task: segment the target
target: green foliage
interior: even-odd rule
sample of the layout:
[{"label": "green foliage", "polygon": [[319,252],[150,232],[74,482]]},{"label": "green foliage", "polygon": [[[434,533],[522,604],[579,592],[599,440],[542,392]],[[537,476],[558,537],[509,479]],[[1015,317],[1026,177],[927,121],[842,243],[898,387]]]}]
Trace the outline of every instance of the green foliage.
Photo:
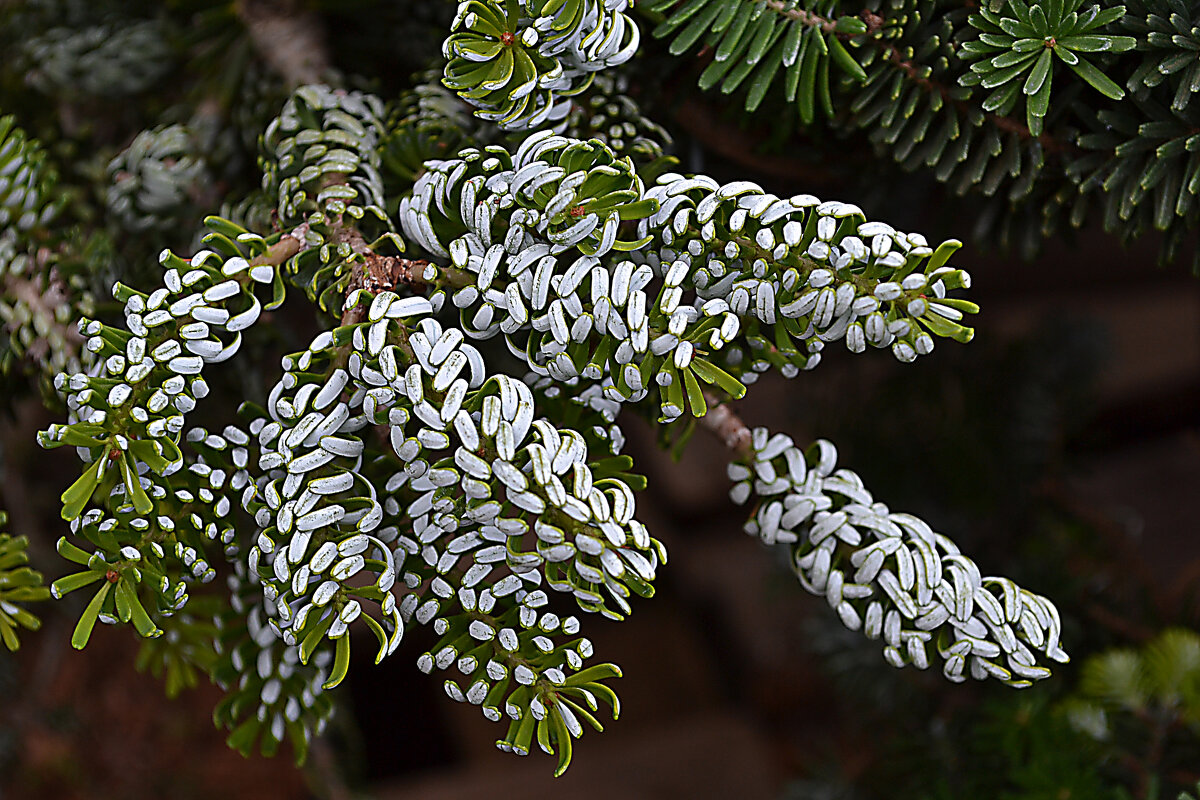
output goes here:
[{"label": "green foliage", "polygon": [[[955,195],[979,194],[996,200],[976,222],[978,231],[989,216],[1009,217],[1018,204],[1037,202],[1047,162],[1047,148],[1018,125],[1010,125],[1007,118],[988,113],[974,103],[974,91],[957,83],[966,66],[959,57],[958,39],[966,22],[964,9],[943,12],[937,3],[921,3],[880,27],[885,40],[866,50],[862,63],[868,79],[849,99],[849,127],[866,132],[880,156],[892,159],[906,171],[928,171]],[[877,4],[875,13],[894,13],[892,6]],[[1036,228],[1032,233],[1035,243],[1042,233]]]},{"label": "green foliage", "polygon": [[1124,90],[1105,75],[1104,71],[1091,62],[1087,53],[1122,53],[1133,48],[1137,41],[1131,37],[1105,34],[1103,28],[1124,16],[1125,6],[1115,6],[1103,10],[1096,4],[1079,13],[1083,0],[1058,0],[1052,3],[1027,5],[1021,0],[1004,0],[995,11],[984,8],[969,17],[969,24],[980,32],[978,39],[964,43],[961,50],[964,60],[971,61],[971,74],[960,77],[960,84],[993,90],[981,104],[984,110],[1007,116],[1012,112],[1021,96],[1025,96],[1026,124],[1033,135],[1040,135],[1049,107],[1055,60],[1062,61],[1077,75],[1106,97],[1116,100],[1124,98]]},{"label": "green foliage", "polygon": [[644,7],[646,12],[664,17],[652,33],[657,38],[671,38],[669,53],[682,56],[698,44],[713,57],[697,83],[703,91],[719,86],[724,95],[746,86],[745,110],[755,112],[769,91],[782,80],[784,101],[795,104],[804,125],[814,122],[817,107],[829,118],[836,114],[831,93],[831,61],[841,73],[861,82],[867,77],[846,46],[869,29],[863,20],[850,15],[838,15],[838,0],[757,0],[753,2],[732,2],[728,0],[657,0]]},{"label": "green foliage", "polygon": [[1136,96],[1144,100],[1158,86],[1175,86],[1171,104],[1171,111],[1182,111],[1187,108],[1193,94],[1200,90],[1200,41],[1200,29],[1194,19],[1194,12],[1186,3],[1176,0],[1141,2],[1134,0],[1121,23],[1137,40],[1139,50],[1148,55],[1129,78],[1126,86]]},{"label": "green foliage", "polygon": [[[733,0],[661,0],[639,7],[671,56],[695,55],[699,89],[739,94],[747,111],[774,128],[773,145],[784,144],[798,122],[804,143],[830,159],[845,155],[844,135],[861,130],[876,147],[876,155],[945,185],[953,194],[978,196],[975,236],[1035,253],[1042,239],[1086,223],[1089,207],[1104,206],[1105,227],[1128,240],[1155,229],[1168,231],[1161,258],[1173,261],[1193,246],[1191,206],[1195,189],[1187,178],[1164,188],[1170,200],[1149,200],[1135,214],[1128,210],[1161,179],[1157,176],[1144,188],[1135,180],[1083,180],[1102,163],[1106,172],[1141,176],[1140,150],[1106,142],[1102,159],[1078,135],[1108,131],[1112,115],[1122,115],[1124,130],[1195,127],[1184,113],[1199,83],[1195,8],[1178,0],[1142,1],[1126,5],[1075,2],[1029,3],[994,0],[975,10],[941,0],[870,0],[856,17],[831,2],[737,2]],[[891,190],[903,190],[910,179],[900,175],[872,177],[872,186],[882,179]],[[1119,104],[1127,87],[1140,105]]]},{"label": "green foliage", "polygon": [[174,698],[186,689],[196,688],[202,676],[207,678],[211,675],[217,655],[211,647],[218,634],[216,619],[223,599],[210,595],[201,595],[190,600],[187,609],[181,613],[160,618],[163,636],[142,639],[136,659],[136,668],[164,681],[164,689],[168,698]]},{"label": "green foliage", "polygon": [[164,250],[164,285],[149,295],[118,285],[113,294],[125,303],[125,328],[86,320],[80,325],[101,374],[61,375],[57,385],[65,394],[74,422],[50,427],[40,439],[45,447],[74,446],[86,464],[82,476],[63,493],[63,517],[93,550],[89,552],[61,538],[58,552],[85,570],[60,579],[51,587],[56,597],[98,582],[99,588],[76,629],[73,645],[83,648],[97,618],[131,623],[143,637],[161,634],[149,613],[171,613],[184,607],[189,583],[211,581],[216,574],[203,552],[215,540],[231,541],[230,498],[213,492],[241,489],[246,479],[235,473],[226,489],[226,472],[198,460],[186,465],[179,445],[185,417],[209,391],[200,373],[206,363],[224,361],[239,350],[242,330],[257,321],[263,306],[251,289],[255,283],[278,285],[277,301],[283,298],[277,270],[269,265],[251,266],[244,256],[268,249],[262,238],[245,233],[240,244],[214,233],[227,257],[206,250],[187,262]]},{"label": "green foliage", "polygon": [[1200,215],[1196,194],[1200,188],[1200,162],[1194,153],[1200,144],[1195,132],[1196,109],[1189,107],[1175,115],[1153,100],[1135,100],[1130,106],[1142,113],[1137,117],[1124,110],[1102,111],[1098,120],[1104,127],[1080,136],[1079,142],[1090,154],[1071,164],[1071,177],[1078,181],[1081,193],[1102,188],[1105,192],[1103,207],[1105,226],[1129,240],[1150,230],[1166,231],[1164,254],[1174,258],[1187,243]]},{"label": "green foliage", "polygon": [[0,286],[0,316],[9,334],[0,349],[0,369],[9,379],[32,371],[45,395],[50,395],[49,382],[61,371],[79,369],[78,336],[69,328],[77,315],[91,311],[91,296],[70,268],[59,269],[58,260],[49,247],[55,240],[50,228],[62,211],[68,199],[57,185],[57,175],[47,161],[47,154],[36,141],[29,140],[10,116],[0,117]]},{"label": "green foliage", "polygon": [[942,800],[961,797],[984,796],[1015,800],[1019,798],[1088,798],[1092,800],[1117,800],[1123,796],[1104,773],[1105,755],[1100,745],[1075,731],[1066,716],[1043,697],[1025,695],[1015,702],[986,701],[955,729],[941,732],[931,731],[933,742],[925,745],[913,740],[904,750],[911,769],[923,761],[930,774],[930,785],[903,791],[900,796]]},{"label": "green foliage", "polygon": [[179,225],[194,199],[199,196],[211,180],[205,160],[196,154],[198,144],[189,130],[182,125],[171,125],[142,133],[107,166],[112,182],[108,190],[106,200],[109,211],[126,230],[137,233],[153,229],[168,229]]},{"label": "green foliage", "polygon": [[[301,257],[287,261],[293,283],[303,288],[311,300],[329,314],[339,313],[355,254],[362,256],[366,242],[329,241],[330,225],[347,216],[363,229],[385,235],[390,227],[386,212],[378,149],[384,137],[382,127],[383,105],[374,95],[338,92],[322,86],[305,86],[293,93],[280,115],[270,123],[263,137],[263,189],[275,199],[276,217],[281,224],[300,226],[292,235],[305,245]],[[402,249],[402,243],[392,236],[393,245]]]},{"label": "green foliage", "polygon": [[[42,574],[28,567],[27,536],[13,537],[8,534],[0,534],[0,638],[9,651],[16,651],[20,646],[18,628],[24,628],[33,632],[41,627],[41,620],[25,608],[23,604],[48,599],[51,592],[44,586]],[[7,516],[0,512],[0,524],[6,523]]]},{"label": "green foliage", "polygon": [[1139,650],[1117,649],[1094,656],[1085,662],[1080,683],[1080,697],[1103,708],[1129,713],[1143,714],[1154,709],[1165,711],[1192,725],[1200,724],[1200,635],[1185,629],[1168,629]]},{"label": "green foliage", "polygon": [[282,112],[268,127],[263,138],[264,157],[262,161],[264,189],[277,196],[280,223],[291,225],[299,224],[315,212],[331,217],[346,214],[356,220],[371,212],[382,217],[377,148],[381,138],[382,104],[374,96],[355,93],[337,92],[325,87],[303,87],[290,97]]},{"label": "green foliage", "polygon": [[621,64],[633,57],[640,39],[639,28],[625,13],[628,0],[504,0],[464,0],[459,5],[449,36],[443,46],[446,85],[478,109],[478,116],[508,130],[533,130],[558,123],[568,112],[570,98],[589,86],[593,72]]},{"label": "green foliage", "polygon": [[98,96],[112,98],[139,93],[151,87],[171,69],[173,54],[168,31],[160,20],[103,22],[73,27],[54,27],[24,43],[21,54],[27,61],[27,81],[45,94],[64,94],[77,98]]},{"label": "green foliage", "polygon": [[[485,127],[470,116],[469,108],[438,82],[435,73],[420,74],[414,90],[403,95],[388,113],[386,138],[381,151],[382,165],[406,194],[424,169],[424,162],[444,158],[455,154],[465,147],[485,144],[488,137]],[[388,207],[393,209],[396,204],[389,200]]]},{"label": "green foliage", "polygon": [[0,224],[6,234],[12,233],[27,236],[37,228],[43,227],[51,221],[58,210],[53,194],[54,172],[47,167],[44,151],[34,142],[27,139],[23,131],[15,125],[14,116],[0,116]]},{"label": "green foliage", "polygon": [[257,741],[259,751],[266,756],[274,755],[283,741],[289,742],[298,764],[305,760],[311,738],[322,732],[334,710],[333,698],[321,689],[327,680],[333,657],[327,652],[320,652],[302,664],[298,648],[284,643],[270,624],[274,613],[274,605],[266,602],[257,576],[239,560],[228,578],[229,607],[217,617],[219,652],[213,671],[214,680],[227,691],[214,710],[213,719],[218,726],[230,731],[226,743],[244,755],[250,755]]},{"label": "green foliage", "polygon": [[1111,649],[1089,657],[1084,664],[1078,687],[1061,708],[1075,730],[1096,742],[1110,764],[1115,783],[1136,787],[1142,797],[1171,797],[1176,790],[1184,798],[1195,766],[1195,754],[1200,743],[1200,636],[1194,631],[1171,627],[1139,647]]}]

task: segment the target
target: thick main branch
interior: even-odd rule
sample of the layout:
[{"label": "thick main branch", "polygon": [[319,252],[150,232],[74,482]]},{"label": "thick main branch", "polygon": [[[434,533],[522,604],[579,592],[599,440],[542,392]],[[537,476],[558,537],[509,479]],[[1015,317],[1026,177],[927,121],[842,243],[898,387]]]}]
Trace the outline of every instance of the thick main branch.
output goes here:
[{"label": "thick main branch", "polygon": [[289,0],[237,0],[235,8],[259,54],[291,87],[322,82],[331,68],[331,60],[319,20],[314,12],[299,8],[298,4]]}]

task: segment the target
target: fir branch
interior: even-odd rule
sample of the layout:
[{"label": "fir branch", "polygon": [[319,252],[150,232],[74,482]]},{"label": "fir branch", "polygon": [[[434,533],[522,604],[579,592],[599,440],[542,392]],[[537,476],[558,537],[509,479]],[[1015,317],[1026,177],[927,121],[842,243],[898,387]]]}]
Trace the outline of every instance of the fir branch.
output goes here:
[{"label": "fir branch", "polygon": [[692,49],[701,41],[700,54],[712,56],[697,82],[702,89],[718,87],[727,94],[747,84],[745,105],[747,112],[757,109],[772,86],[780,84],[787,103],[794,103],[804,124],[813,122],[818,106],[828,118],[835,115],[831,92],[830,62],[851,78],[862,81],[867,76],[843,44],[843,39],[865,33],[869,29],[861,19],[851,16],[830,17],[838,4],[821,0],[805,0],[802,7],[798,2],[737,2],[729,0],[692,0],[678,5],[674,0],[657,0],[645,7],[650,17],[661,20],[652,33],[657,38],[671,37],[669,51],[677,56]]},{"label": "fir branch", "polygon": [[516,0],[508,3],[495,0],[461,0],[443,49],[447,62],[443,82],[477,109],[476,115],[506,130],[534,130],[548,125],[557,126],[569,111],[570,98],[587,88],[595,72],[622,64],[634,55],[641,37],[635,22],[624,13],[631,4],[626,0],[582,0],[576,3],[563,3],[552,0]]},{"label": "fir branch", "polygon": [[[766,429],[751,430],[727,404],[717,404],[698,423],[730,450],[730,478],[736,482],[730,496],[741,505],[757,494],[757,510],[746,531],[761,537],[766,544],[795,543],[792,562],[802,584],[811,592],[825,596],[851,630],[865,627],[869,639],[885,634],[887,659],[896,667],[910,661],[923,669],[928,664],[920,638],[950,619],[946,634],[954,633],[955,644],[940,640],[937,646],[946,660],[945,676],[960,681],[969,656],[972,675],[980,679],[991,676],[1019,686],[1049,674],[1016,639],[1013,633],[1059,662],[1069,660],[1058,646],[1059,616],[1049,601],[1026,592],[1003,578],[979,578],[979,570],[944,536],[932,533],[923,522],[907,515],[888,515],[887,508],[875,502],[850,470],[834,470],[836,452],[828,442],[816,443],[806,458],[782,433],[770,438]],[[912,531],[913,553],[900,559],[899,582],[893,574],[872,590],[860,585],[879,572],[885,554],[898,552],[892,536],[899,536],[901,528]],[[936,601],[931,590],[921,599],[925,571],[931,568],[925,551],[937,548],[946,552],[939,558],[953,576],[954,603],[941,593],[948,583],[941,582]],[[877,539],[846,557],[822,557],[821,548],[842,538],[854,549],[861,542],[859,531],[870,531]],[[916,618],[916,632],[900,632],[900,617]],[[915,582],[917,602],[899,596]],[[1002,651],[1010,655],[1007,669],[994,662]],[[1002,588],[1003,609],[987,587]],[[890,599],[899,601],[900,612],[886,610]],[[858,599],[875,596],[869,608]],[[833,576],[837,566],[847,571],[844,585],[841,572]],[[918,578],[904,575],[915,567]],[[902,640],[909,652],[897,649]],[[828,499],[841,493],[841,502]],[[821,475],[828,483],[820,489]],[[999,643],[981,641],[993,637]],[[801,529],[812,526],[807,536]]]},{"label": "fir branch", "polygon": [[[23,604],[48,599],[50,595],[49,590],[44,586],[42,574],[28,567],[28,538],[24,536],[14,537],[0,532],[0,640],[9,651],[16,651],[20,646],[17,630],[23,628],[34,632],[41,627],[41,620],[25,608]],[[7,523],[7,515],[0,511],[0,525]]]},{"label": "fir branch", "polygon": [[67,324],[61,320],[60,308],[69,307],[69,299],[62,281],[55,279],[51,270],[51,280],[47,286],[40,276],[4,275],[4,292],[30,311],[30,323],[39,336],[35,342],[26,344],[25,356],[39,362],[44,362],[55,373],[78,364],[79,348],[86,339],[74,324]]},{"label": "fir branch", "polygon": [[[434,163],[399,208],[404,232],[436,259],[477,275],[478,286],[464,288],[451,299],[461,311],[465,333],[477,339],[504,334],[532,371],[556,381],[596,380],[609,401],[639,403],[653,396],[666,422],[689,412],[698,419],[706,414],[701,382],[736,398],[763,372],[776,367],[788,378],[817,365],[825,343],[843,340],[852,352],[889,346],[899,360],[910,361],[933,350],[935,334],[969,342],[973,331],[956,321],[977,310],[974,304],[945,296],[948,290],[970,285],[969,275],[945,265],[960,244],[952,239],[933,249],[921,235],[901,233],[883,223],[867,222],[857,207],[804,195],[781,199],[746,181],[721,185],[707,176],[662,175],[653,189],[644,190],[636,173],[598,141],[581,142],[544,133],[527,138],[513,155],[497,147],[460,153],[460,159]],[[637,221],[636,240],[624,240],[622,220]],[[655,277],[663,279],[656,296],[646,288]],[[562,257],[562,282],[550,293]]]},{"label": "fir branch", "polygon": [[861,630],[870,639],[882,639],[885,660],[897,668],[910,664],[924,670],[930,666],[929,645],[943,660],[943,675],[952,682],[993,677],[1013,687],[1024,687],[1051,674],[1037,656],[1063,663],[1070,659],[1060,646],[1061,620],[1052,601],[1021,588],[1005,577],[983,577],[978,566],[950,540],[913,515],[893,512],[874,498],[854,472],[837,466],[837,450],[824,439],[801,451],[788,436],[755,428],[747,456],[730,461],[731,498],[740,505],[755,499],[754,511],[744,530],[769,545],[784,544],[791,550],[790,564],[801,584],[809,592],[823,597],[849,630]]},{"label": "fir branch", "polygon": [[1093,53],[1119,53],[1134,49],[1135,38],[1105,34],[1104,27],[1124,15],[1124,5],[1101,10],[1097,4],[1077,14],[1083,0],[1067,0],[1054,4],[1026,6],[1018,0],[999,6],[997,12],[986,6],[968,17],[969,25],[979,31],[978,37],[964,42],[959,50],[960,59],[970,63],[970,72],[959,77],[960,86],[981,86],[992,91],[981,103],[984,110],[1009,114],[1023,97],[1027,124],[1032,134],[1040,134],[1049,108],[1055,64],[1061,62],[1094,89],[1112,100],[1122,100],[1125,91],[1092,63]]},{"label": "fir branch", "polygon": [[83,286],[60,275],[56,266],[68,248],[50,228],[67,202],[67,195],[57,186],[56,173],[47,163],[46,153],[38,141],[26,139],[23,131],[15,126],[13,116],[0,117],[0,282],[4,290],[0,297],[0,315],[9,334],[10,346],[0,368],[7,371],[14,367],[12,357],[32,362],[46,395],[51,396],[50,382],[58,372],[78,370],[80,335],[69,323],[74,315],[90,311],[93,299]]},{"label": "fir branch", "polygon": [[[851,626],[883,639],[890,663],[926,665],[934,636],[948,678],[993,675],[1015,685],[1046,675],[1033,650],[1063,660],[1054,605],[1001,579],[984,579],[952,543],[913,518],[889,512],[820,443],[806,456],[787,439],[748,428],[729,403],[768,370],[790,377],[817,366],[828,345],[888,348],[903,362],[931,353],[937,336],[968,342],[974,304],[950,295],[971,280],[947,261],[959,247],[868,220],[857,206],[804,195],[778,197],[751,183],[668,172],[670,139],[604,71],[634,56],[640,35],[624,0],[464,0],[445,43],[446,81],[492,125],[467,120],[457,98],[429,87],[389,107],[373,95],[312,83],[333,70],[318,16],[297,1],[239,0],[228,37],[298,87],[261,136],[262,189],[276,215],[259,230],[210,216],[204,248],[188,259],[163,251],[161,284],[147,294],[117,283],[124,322],[83,320],[87,363],[59,378],[70,417],[42,434],[43,445],[75,447],[83,472],[61,499],[71,531],[57,549],[77,570],[53,583],[53,596],[90,587],[71,642],[83,648],[97,623],[126,624],[148,641],[139,660],[176,690],[208,673],[227,690],[214,715],[236,750],[272,754],[287,740],[300,760],[327,722],[361,628],[372,631],[376,661],[395,653],[411,625],[431,625],[438,641],[417,659],[423,672],[458,670],[441,683],[448,696],[508,725],[498,747],[524,755],[537,743],[565,769],[586,723],[599,730],[601,705],[618,714],[614,664],[585,665],[594,653],[578,619],[548,610],[554,592],[588,612],[620,621],[652,593],[667,551],[637,518],[638,476],[615,421],[622,404],[640,405],[668,422],[687,415],[730,449],[736,501],[759,497],[747,530],[766,541],[790,543],[795,573]],[[868,77],[847,48],[857,49],[923,113],[964,100],[898,39],[885,52],[863,45],[893,35],[882,21],[836,16],[836,0],[691,0],[672,12],[699,14],[677,46],[704,35],[715,49],[702,80],[732,91],[747,80],[757,104],[782,63],[805,122],[820,108],[833,115],[830,63],[855,79]],[[322,325],[307,347],[284,357],[262,405],[244,404],[245,427],[189,428],[188,417],[211,390],[202,373],[264,333],[250,326],[284,300],[289,285],[306,294]],[[174,212],[192,213],[205,199],[189,183],[220,159],[184,164],[186,130],[158,127],[115,161],[111,209],[129,228],[171,230]],[[43,219],[12,195],[3,212],[41,239]],[[510,150],[499,129],[543,128]],[[894,139],[904,127],[893,102],[879,128]],[[516,364],[472,342],[502,336]],[[6,129],[2,158],[32,153]],[[223,571],[229,591],[189,595]],[[168,176],[145,192],[132,175]],[[406,255],[398,228],[423,252]]]},{"label": "fir branch", "polygon": [[[906,58],[895,44],[884,39],[873,39],[870,43],[884,53],[886,60],[905,76],[907,80],[931,95],[938,95],[943,102],[954,106],[964,118],[976,109],[975,104],[965,99],[956,98],[951,87],[923,76],[917,64]],[[1026,124],[1013,117],[985,111],[982,118],[1002,132],[1014,134],[1023,140],[1035,141],[1043,147],[1048,154],[1065,155],[1077,153],[1078,149],[1072,141],[1059,139],[1046,131],[1035,135]]]}]

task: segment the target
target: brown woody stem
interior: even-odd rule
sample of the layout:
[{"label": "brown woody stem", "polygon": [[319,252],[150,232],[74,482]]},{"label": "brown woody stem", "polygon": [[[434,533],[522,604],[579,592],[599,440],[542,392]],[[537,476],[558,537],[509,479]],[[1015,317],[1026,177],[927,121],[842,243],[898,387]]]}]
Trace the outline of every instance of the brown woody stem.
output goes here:
[{"label": "brown woody stem", "polygon": [[752,445],[752,435],[750,429],[731,408],[729,404],[721,401],[711,394],[705,393],[705,400],[709,407],[706,415],[697,420],[697,425],[719,439],[730,452],[734,459],[741,459],[750,456]]},{"label": "brown woody stem", "polygon": [[291,87],[321,82],[330,69],[331,61],[318,17],[314,12],[301,9],[298,4],[289,0],[237,0],[235,8],[259,54]]}]

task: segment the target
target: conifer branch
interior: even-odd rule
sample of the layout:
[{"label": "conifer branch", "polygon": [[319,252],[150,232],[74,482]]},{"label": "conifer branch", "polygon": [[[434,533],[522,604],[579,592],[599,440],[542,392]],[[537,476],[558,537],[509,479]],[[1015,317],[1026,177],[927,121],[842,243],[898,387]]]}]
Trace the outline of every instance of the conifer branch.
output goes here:
[{"label": "conifer branch", "polygon": [[60,322],[56,310],[70,302],[62,282],[55,279],[52,271],[49,285],[44,284],[41,276],[11,275],[4,276],[4,293],[10,295],[29,309],[32,318],[39,320],[35,327],[43,331],[41,338],[26,349],[26,356],[38,360],[47,359],[53,354],[62,364],[72,364],[77,358],[79,349],[85,338],[74,324]]},{"label": "conifer branch", "polygon": [[874,498],[857,474],[837,465],[837,448],[822,439],[802,450],[787,435],[756,428],[746,455],[730,462],[727,473],[734,484],[729,496],[740,505],[755,501],[745,531],[769,545],[781,544],[789,547],[791,568],[806,591],[823,597],[848,629],[882,642],[885,659],[896,668],[912,665],[924,670],[934,663],[929,650],[942,659],[943,676],[952,681],[994,678],[1019,689],[1051,675],[1044,661],[1068,662],[1070,658],[1060,645],[1062,623],[1054,603],[1003,578],[987,576],[954,542],[911,514],[894,512]]},{"label": "conifer branch", "polygon": [[[82,649],[98,623],[127,625],[146,641],[138,659],[175,691],[208,673],[227,691],[213,716],[238,751],[272,754],[288,741],[301,761],[334,710],[330,692],[346,678],[360,630],[372,631],[376,662],[396,652],[410,627],[431,625],[437,642],[416,660],[424,673],[442,672],[446,695],[508,725],[497,746],[522,755],[539,746],[568,768],[574,742],[607,706],[617,717],[616,665],[596,663],[580,619],[546,609],[556,591],[587,613],[621,621],[653,593],[667,550],[637,518],[638,476],[616,420],[623,403],[709,431],[729,450],[735,502],[755,501],[747,532],[791,547],[792,566],[805,588],[822,595],[846,625],[879,640],[890,664],[927,666],[937,650],[947,679],[995,677],[1018,687],[1049,673],[1037,654],[1064,661],[1055,606],[1001,578],[985,578],[949,539],[875,501],[824,441],[802,451],[785,436],[747,427],[732,406],[767,371],[793,378],[833,350],[889,349],[902,363],[931,354],[937,340],[971,341],[970,275],[949,263],[959,247],[868,219],[858,206],[803,194],[776,196],[753,182],[674,173],[669,134],[642,113],[612,68],[635,56],[641,36],[626,0],[464,0],[444,44],[445,85],[476,109],[476,122],[447,90],[422,87],[399,99],[318,84],[346,42],[300,0],[237,0],[217,41],[254,51],[295,90],[268,123],[245,59],[190,96],[227,98],[228,118],[203,107],[187,126],[163,117],[111,162],[103,218],[115,241],[97,240],[96,215],[78,214],[91,279],[141,246],[129,232],[169,238],[181,217],[234,186],[191,258],[154,244],[161,268],[146,291],[115,282],[121,313],[81,323],[83,358],[55,380],[69,416],[40,435],[43,446],[73,448],[83,469],[60,499],[68,530],[57,550],[76,570],[52,584],[54,598],[82,589],[90,596],[69,641]],[[893,35],[893,22],[838,15],[836,0],[688,0],[662,28],[680,53],[701,41],[713,50],[702,81],[728,92],[747,86],[749,108],[778,85],[808,125],[817,114],[866,127],[875,118],[891,146],[911,120],[923,137],[935,113],[970,91],[926,70],[898,35],[877,52],[861,41]],[[212,430],[189,423],[202,400],[221,413],[207,370],[261,344],[259,320],[289,297],[304,294],[322,326],[304,349],[283,355],[275,379],[250,390],[239,422]],[[0,120],[0,176],[8,180],[0,222],[11,270],[4,287],[21,311],[46,311],[38,280],[18,285],[36,244],[57,253],[35,152],[8,120]],[[140,86],[137,56],[94,41],[95,32],[39,43],[44,74],[76,75],[89,59],[111,59],[127,90]],[[973,117],[962,147],[988,148],[962,172],[1020,173],[997,155],[997,126]],[[260,132],[260,187],[239,184],[249,131]],[[833,95],[859,81],[869,108],[834,114]],[[969,109],[952,103],[944,117],[955,126]],[[907,95],[897,104],[877,81],[882,78]],[[537,130],[514,145],[500,131]]]},{"label": "conifer branch", "polygon": [[[937,94],[946,102],[950,103],[964,113],[973,107],[968,101],[954,98],[950,87],[921,76],[917,65],[911,60],[904,57],[895,45],[885,40],[879,39],[871,43],[885,53],[888,63],[893,65],[913,83],[931,94]],[[989,113],[984,116],[999,129],[1016,134],[1023,139],[1037,139],[1041,142],[1043,137],[1035,137],[1030,131],[1028,127],[1009,117]],[[1056,141],[1042,142],[1048,149],[1061,149]]]},{"label": "conifer branch", "polygon": [[[938,95],[944,103],[952,105],[964,116],[976,109],[975,103],[955,97],[951,87],[922,75],[918,65],[911,59],[906,58],[895,44],[883,38],[874,38],[867,41],[885,55],[886,61],[897,69],[912,83],[928,93]],[[1021,139],[1037,141],[1048,154],[1074,154],[1079,150],[1072,142],[1059,139],[1048,133],[1035,134],[1024,124],[1014,117],[985,111],[982,117],[999,130],[1015,134]],[[874,14],[865,11],[863,15],[869,26],[877,28],[882,26],[883,19]]]}]

